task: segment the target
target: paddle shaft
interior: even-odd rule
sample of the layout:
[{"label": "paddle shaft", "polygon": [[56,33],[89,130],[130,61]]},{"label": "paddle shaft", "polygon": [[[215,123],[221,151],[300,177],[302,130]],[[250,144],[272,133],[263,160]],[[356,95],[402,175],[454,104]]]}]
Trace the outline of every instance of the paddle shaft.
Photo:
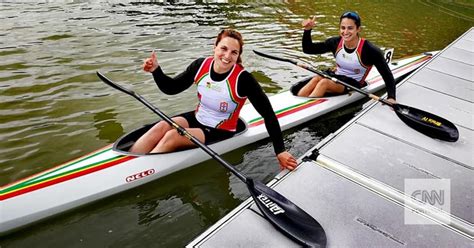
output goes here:
[{"label": "paddle shaft", "polygon": [[300,67],[315,73],[321,76],[329,79],[333,81],[360,93],[369,97],[374,100],[381,102],[388,105],[392,106],[393,104],[373,94],[367,92],[351,85],[344,82],[334,77],[332,77],[325,73],[321,71],[311,67],[305,64],[300,63],[296,63],[296,65]]},{"label": "paddle shaft", "polygon": [[428,136],[442,140],[452,142],[458,141],[459,136],[459,132],[453,123],[441,117],[425,111],[408,106],[396,103],[392,103],[375,95],[355,87],[328,75],[327,74],[308,65],[300,63],[294,60],[273,56],[253,50],[258,55],[268,58],[280,61],[291,63],[305,69],[324,77],[332,80],[362,94],[392,107],[399,118],[410,127]]},{"label": "paddle shaft", "polygon": [[240,173],[232,166],[225,161],[216,153],[189,133],[170,118],[138,94],[121,86],[117,85],[103,75],[97,72],[100,79],[110,86],[132,96],[148,107],[165,121],[174,127],[182,135],[186,137],[225,167],[246,184],[255,203],[262,213],[265,218],[279,230],[288,237],[301,244],[312,247],[325,247],[327,240],[324,230],[320,224],[311,216],[288,199],[271,188],[257,181],[254,182],[251,178],[247,178]]},{"label": "paddle shaft", "polygon": [[360,93],[361,94],[365,95],[377,101],[379,101],[390,106],[393,106],[393,104],[373,94],[367,92],[351,85],[344,82],[334,77],[332,77],[325,73],[310,66],[306,64],[301,63],[294,60],[289,59],[281,58],[263,53],[254,50],[255,53],[263,57],[267,57],[268,58],[285,62],[291,63],[299,67],[300,67],[317,74],[321,76],[329,79],[333,81]]},{"label": "paddle shaft", "polygon": [[224,160],[214,151],[200,141],[188,132],[169,117],[160,110],[154,106],[141,96],[133,91],[120,86],[114,83],[106,77],[98,72],[97,71],[97,75],[106,83],[110,86],[127,94],[133,97],[142,103],[159,116],[165,121],[178,131],[179,134],[184,136],[187,138],[200,148],[210,155],[214,159],[216,160],[222,165],[228,169],[238,178],[245,183],[249,180],[239,172],[231,165]]}]

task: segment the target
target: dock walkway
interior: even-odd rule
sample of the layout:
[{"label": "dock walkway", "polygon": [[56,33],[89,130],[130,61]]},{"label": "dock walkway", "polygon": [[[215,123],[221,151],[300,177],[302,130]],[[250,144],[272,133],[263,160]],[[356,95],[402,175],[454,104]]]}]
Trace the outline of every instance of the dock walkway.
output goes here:
[{"label": "dock walkway", "polygon": [[[397,85],[397,102],[415,107],[445,118],[457,126],[460,136],[458,142],[446,142],[428,137],[405,125],[389,107],[375,102],[371,104],[357,116],[335,133],[327,137],[300,159],[301,163],[296,171],[278,176],[269,184],[315,218],[322,226],[327,234],[327,247],[474,247],[473,233],[474,213],[474,134],[474,28],[471,28],[429,62]],[[297,247],[298,245],[277,231],[261,214],[250,198],[190,243],[187,247]],[[430,191],[430,186],[442,193],[437,205],[409,198],[414,189]],[[430,180],[439,180],[432,183],[425,184]]]}]

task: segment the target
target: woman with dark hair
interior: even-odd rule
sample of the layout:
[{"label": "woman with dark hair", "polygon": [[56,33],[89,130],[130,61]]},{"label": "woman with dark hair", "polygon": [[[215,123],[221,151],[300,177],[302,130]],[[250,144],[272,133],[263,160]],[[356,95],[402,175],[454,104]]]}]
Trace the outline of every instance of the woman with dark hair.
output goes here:
[{"label": "woman with dark hair", "polygon": [[[196,83],[199,103],[195,111],[173,117],[173,120],[202,142],[208,144],[231,137],[235,134],[240,111],[247,98],[263,118],[274,147],[281,168],[292,170],[297,166],[296,159],[285,149],[281,131],[278,120],[267,97],[256,80],[249,72],[245,71],[242,65],[241,55],[243,50],[243,40],[240,33],[231,29],[224,29],[218,35],[214,45],[213,56],[198,59],[191,63],[185,71],[173,78],[165,75],[158,63],[155,51],[145,62],[143,66],[144,70],[152,73],[155,81],[161,91],[167,94],[178,94]],[[177,131],[164,121],[160,121],[141,137],[137,141],[132,147],[130,151],[136,153],[151,153],[170,152],[195,147],[193,143],[185,137],[181,136]]]},{"label": "woman with dark hair", "polygon": [[[327,74],[353,86],[361,88],[367,85],[365,79],[372,67],[375,66],[381,75],[386,85],[388,96],[388,101],[395,103],[395,81],[393,75],[386,62],[380,49],[367,40],[361,38],[359,34],[361,30],[361,18],[357,13],[350,11],[341,15],[339,25],[339,36],[327,39],[323,42],[312,43],[311,31],[315,24],[315,17],[303,21],[304,32],[302,42],[303,52],[310,54],[320,54],[328,52],[332,52],[336,61],[336,71],[326,70]],[[347,92],[348,88],[331,80],[318,75],[313,78],[303,87],[298,92],[298,96],[311,97],[323,97],[325,93],[338,94],[342,94]]]}]

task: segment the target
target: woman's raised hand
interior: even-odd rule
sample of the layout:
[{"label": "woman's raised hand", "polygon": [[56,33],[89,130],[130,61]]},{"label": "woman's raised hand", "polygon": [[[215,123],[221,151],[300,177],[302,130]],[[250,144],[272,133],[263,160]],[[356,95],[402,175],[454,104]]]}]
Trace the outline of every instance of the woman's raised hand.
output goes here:
[{"label": "woman's raised hand", "polygon": [[147,72],[153,72],[155,69],[159,67],[159,66],[156,55],[155,51],[153,51],[150,57],[146,59],[143,65],[143,70]]},{"label": "woman's raised hand", "polygon": [[314,17],[311,19],[307,19],[302,21],[302,26],[303,26],[305,30],[310,30],[315,26],[316,22],[316,16],[312,16]]}]

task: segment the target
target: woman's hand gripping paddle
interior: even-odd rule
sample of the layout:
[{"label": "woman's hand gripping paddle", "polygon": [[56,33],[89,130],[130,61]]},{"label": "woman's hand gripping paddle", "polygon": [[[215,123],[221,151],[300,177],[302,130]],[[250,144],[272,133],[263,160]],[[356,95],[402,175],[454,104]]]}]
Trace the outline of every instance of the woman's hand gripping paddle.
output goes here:
[{"label": "woman's hand gripping paddle", "polygon": [[308,65],[290,59],[282,58],[260,52],[253,50],[257,55],[279,61],[286,62],[293,64],[336,82],[373,99],[388,105],[392,107],[399,118],[406,124],[416,130],[430,137],[450,142],[454,142],[458,140],[459,136],[458,130],[454,124],[447,120],[441,117],[425,111],[412,107],[387,101],[365,91],[357,88],[327,74]]},{"label": "woman's hand gripping paddle", "polygon": [[98,77],[105,83],[114,88],[135,98],[142,103],[175,128],[177,129],[180,134],[186,137],[216,160],[222,165],[229,170],[238,178],[246,184],[255,203],[263,214],[265,218],[279,230],[288,237],[304,246],[317,247],[325,247],[327,239],[324,229],[316,220],[303,210],[283,196],[271,188],[259,182],[253,180],[244,176],[231,165],[224,160],[215,152],[189,133],[183,128],[137,93],[114,83],[99,72],[97,72]]}]

